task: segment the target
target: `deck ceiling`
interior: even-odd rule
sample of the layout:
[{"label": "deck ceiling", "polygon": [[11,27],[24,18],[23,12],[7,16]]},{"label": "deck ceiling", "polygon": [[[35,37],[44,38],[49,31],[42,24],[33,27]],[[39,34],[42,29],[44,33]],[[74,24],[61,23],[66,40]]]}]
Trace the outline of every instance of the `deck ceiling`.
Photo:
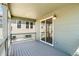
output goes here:
[{"label": "deck ceiling", "polygon": [[27,18],[38,19],[38,17],[40,17],[52,11],[54,11],[54,10],[65,6],[69,4],[59,3],[12,3],[10,4],[9,5],[12,17],[13,16],[17,16]]}]

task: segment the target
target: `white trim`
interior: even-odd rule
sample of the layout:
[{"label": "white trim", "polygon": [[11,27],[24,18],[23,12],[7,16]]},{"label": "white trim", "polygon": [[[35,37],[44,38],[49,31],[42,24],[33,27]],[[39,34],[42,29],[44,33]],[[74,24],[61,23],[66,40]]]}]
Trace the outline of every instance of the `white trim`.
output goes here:
[{"label": "white trim", "polygon": [[52,29],[53,33],[52,34],[53,41],[52,39],[53,42],[52,42],[54,46],[55,40],[55,23],[53,17],[52,19],[52,23],[53,21],[52,26],[53,26]]},{"label": "white trim", "polygon": [[[40,20],[40,40],[41,42],[45,43],[51,46],[54,46],[54,43],[56,43],[54,42],[54,35],[55,33],[54,33],[54,19],[53,19],[53,16],[51,16],[44,19]],[[45,31],[45,41],[41,40],[41,21],[43,21],[52,18],[52,25],[53,25],[52,30],[53,32],[52,32],[52,44],[50,44],[50,43],[46,42],[46,31]],[[45,22],[45,24],[47,23]],[[45,30],[46,30],[46,29]]]},{"label": "white trim", "polygon": [[41,21],[52,18],[54,17],[52,16],[39,20]]},{"label": "white trim", "polygon": [[72,56],[79,56],[79,47],[78,47]]},{"label": "white trim", "polygon": [[55,46],[45,41],[41,40],[40,41],[51,46]]},{"label": "white trim", "polygon": [[40,41],[41,39],[41,20],[40,22]]}]

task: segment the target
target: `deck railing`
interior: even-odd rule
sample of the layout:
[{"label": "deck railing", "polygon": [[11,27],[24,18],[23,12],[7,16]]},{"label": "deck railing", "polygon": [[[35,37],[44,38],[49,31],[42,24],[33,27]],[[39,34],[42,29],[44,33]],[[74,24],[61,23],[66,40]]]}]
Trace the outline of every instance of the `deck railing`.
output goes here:
[{"label": "deck railing", "polygon": [[36,39],[36,32],[31,32],[29,33],[13,33],[10,35],[11,41],[11,42],[16,40],[19,39],[24,38],[26,40],[31,40],[29,39],[34,40]]}]

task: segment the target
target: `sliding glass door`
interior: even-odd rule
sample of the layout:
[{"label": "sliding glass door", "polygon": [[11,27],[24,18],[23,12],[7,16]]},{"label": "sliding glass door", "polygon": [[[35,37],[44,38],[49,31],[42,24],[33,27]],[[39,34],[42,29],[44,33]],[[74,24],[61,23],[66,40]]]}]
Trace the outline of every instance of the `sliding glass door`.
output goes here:
[{"label": "sliding glass door", "polygon": [[40,28],[41,32],[41,41],[42,41],[51,45],[53,44],[53,35],[52,37],[53,33],[53,25],[52,18],[51,18],[41,21],[41,30]]},{"label": "sliding glass door", "polygon": [[48,19],[46,21],[46,42],[50,43],[51,45],[52,43],[52,18]]}]

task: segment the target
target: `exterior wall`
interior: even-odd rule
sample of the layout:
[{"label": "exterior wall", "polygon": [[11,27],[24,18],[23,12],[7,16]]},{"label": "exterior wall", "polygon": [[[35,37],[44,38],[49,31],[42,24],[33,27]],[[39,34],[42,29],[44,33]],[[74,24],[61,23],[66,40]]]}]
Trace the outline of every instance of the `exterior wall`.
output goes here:
[{"label": "exterior wall", "polygon": [[[60,50],[65,52],[71,55],[73,55],[77,48],[78,48],[79,44],[79,4],[72,4],[68,6],[66,6],[64,7],[54,11],[54,12],[52,12],[38,19],[43,19],[47,17],[52,16],[54,13],[55,11],[56,16],[57,14],[57,19],[53,22],[55,22],[55,31],[54,29],[55,33],[55,36],[54,34],[55,37],[54,36],[55,39],[55,46],[53,47],[60,49]],[[40,34],[40,31],[39,32]]]},{"label": "exterior wall", "polygon": [[16,37],[17,38],[25,38],[25,34],[26,35],[30,34],[31,36],[31,38],[26,38],[29,39],[34,39],[34,41],[36,36],[36,32],[35,28],[36,24],[34,24],[32,29],[31,29],[29,24],[29,28],[26,28],[26,22],[31,22],[33,21],[29,21],[25,20],[27,21],[21,19],[21,24],[21,28],[17,28],[17,23],[20,19],[16,20],[18,19],[14,19],[14,21],[12,21],[11,26],[12,26],[12,30],[11,33],[13,34],[17,34]]},{"label": "exterior wall", "polygon": [[26,25],[27,24],[21,24],[21,28],[17,28],[17,23],[13,23],[11,24],[12,28],[12,33],[24,33],[35,32],[35,26],[33,26],[33,29],[29,29],[29,27],[27,30]]}]

